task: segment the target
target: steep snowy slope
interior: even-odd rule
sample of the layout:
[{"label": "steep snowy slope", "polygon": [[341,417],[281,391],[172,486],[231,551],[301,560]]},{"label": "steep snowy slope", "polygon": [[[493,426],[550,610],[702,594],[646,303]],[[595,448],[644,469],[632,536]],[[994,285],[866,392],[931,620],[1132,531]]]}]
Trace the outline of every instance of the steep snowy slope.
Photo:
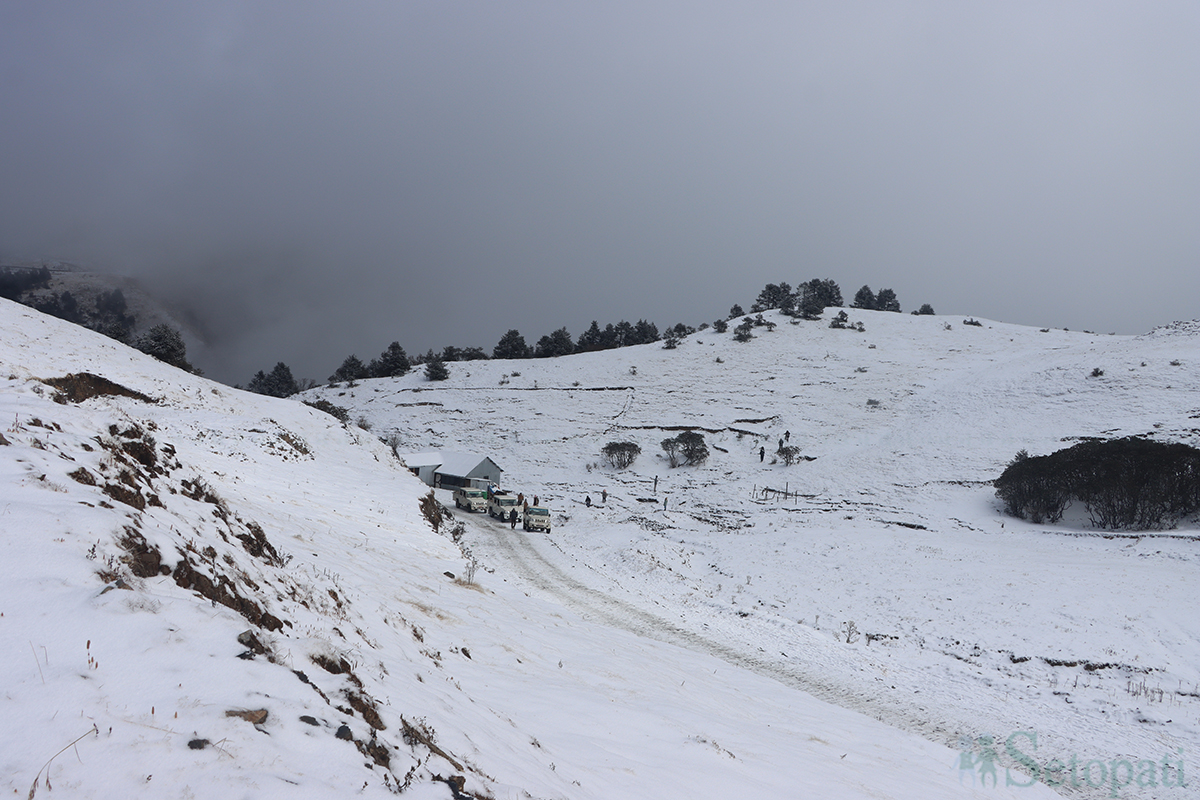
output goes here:
[{"label": "steep snowy slope", "polygon": [[625,798],[629,797],[808,796],[894,798],[1047,796],[1046,791],[1000,787],[978,788],[957,769],[959,753],[810,697],[781,681],[738,666],[735,652],[700,653],[588,619],[553,596],[538,596],[514,574],[481,570],[470,580],[449,519],[437,531],[419,508],[427,492],[372,435],[297,403],[249,395],[174,370],[100,336],[0,301],[0,635],[0,791],[22,797],[344,797],[348,796]]},{"label": "steep snowy slope", "polygon": [[[1146,435],[1200,446],[1200,325],[1179,322],[1135,338],[876,312],[853,312],[866,331],[830,328],[827,321],[797,323],[768,314],[779,326],[744,344],[712,331],[696,332],[672,351],[653,345],[555,359],[451,363],[449,381],[429,383],[421,374],[313,390],[411,451],[472,450],[499,462],[511,488],[548,498],[556,517],[551,536],[514,534],[484,519],[470,519],[466,540],[483,562],[541,595],[630,630],[707,652],[970,753],[970,764],[1016,733],[1014,753],[1000,747],[999,762],[1018,765],[1070,793],[1151,797],[1177,779],[1173,760],[1200,749],[1200,621],[1195,617],[1200,540],[1195,520],[1177,530],[1119,536],[1092,530],[1083,517],[1058,526],[1035,526],[1001,516],[990,483],[1019,449],[1045,454],[1088,436]],[[703,432],[712,454],[702,466],[668,467],[658,443],[684,429]],[[613,470],[599,452],[610,441],[637,442],[643,453],[628,470]],[[784,438],[808,459],[787,467],[773,455]],[[1106,764],[1065,779],[1047,764]]]}]

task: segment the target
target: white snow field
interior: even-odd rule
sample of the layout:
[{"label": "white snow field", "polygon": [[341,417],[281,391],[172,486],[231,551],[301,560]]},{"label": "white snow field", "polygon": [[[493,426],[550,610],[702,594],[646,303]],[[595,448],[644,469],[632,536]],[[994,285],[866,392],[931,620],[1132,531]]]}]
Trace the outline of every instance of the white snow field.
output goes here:
[{"label": "white snow field", "polygon": [[[670,352],[653,345],[543,361],[455,363],[443,384],[412,376],[312,391],[372,423],[370,432],[290,400],[253,396],[173,369],[99,335],[0,300],[0,715],[0,793],[21,797],[310,797],[681,798],[770,797],[903,798],[1194,797],[1198,732],[1195,528],[1129,536],[1001,518],[988,482],[1020,448],[1049,453],[1066,437],[1142,433],[1196,444],[1198,328],[1180,324],[1132,339],[862,311],[866,333],[786,323],[746,344],[703,331]],[[541,494],[555,511],[553,533],[537,535],[457,512],[436,531],[419,506],[428,492],[378,439],[394,431],[404,448],[473,450],[499,461],[512,488]],[[674,426],[701,427],[713,451],[705,466],[670,468],[655,454]],[[611,440],[639,442],[644,453],[624,472],[603,465],[598,449]],[[770,452],[785,429],[812,461],[771,465]]]}]

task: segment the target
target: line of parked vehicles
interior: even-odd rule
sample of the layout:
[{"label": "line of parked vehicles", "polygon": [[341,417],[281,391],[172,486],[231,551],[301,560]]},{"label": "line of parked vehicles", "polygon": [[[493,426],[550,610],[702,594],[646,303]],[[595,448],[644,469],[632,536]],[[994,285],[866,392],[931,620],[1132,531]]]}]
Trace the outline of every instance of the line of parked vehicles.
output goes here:
[{"label": "line of parked vehicles", "polygon": [[516,513],[515,521],[521,521],[524,531],[543,531],[549,533],[551,529],[551,517],[549,509],[545,506],[532,504],[517,494],[506,490],[488,490],[470,487],[460,487],[453,492],[455,507],[469,511],[486,511],[488,515],[506,522],[512,522]]}]

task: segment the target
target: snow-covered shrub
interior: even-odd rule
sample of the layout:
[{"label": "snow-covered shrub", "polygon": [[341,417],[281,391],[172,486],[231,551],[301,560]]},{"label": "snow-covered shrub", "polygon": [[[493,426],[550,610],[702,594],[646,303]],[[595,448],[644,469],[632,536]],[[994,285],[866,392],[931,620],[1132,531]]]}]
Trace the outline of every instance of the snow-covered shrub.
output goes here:
[{"label": "snow-covered shrub", "polygon": [[667,454],[670,465],[674,467],[684,464],[692,465],[703,463],[709,457],[709,451],[702,434],[694,431],[685,431],[677,436],[662,440],[661,447]]},{"label": "snow-covered shrub", "polygon": [[614,442],[607,443],[600,451],[604,457],[614,468],[623,469],[630,466],[641,452],[641,447],[632,442]]}]

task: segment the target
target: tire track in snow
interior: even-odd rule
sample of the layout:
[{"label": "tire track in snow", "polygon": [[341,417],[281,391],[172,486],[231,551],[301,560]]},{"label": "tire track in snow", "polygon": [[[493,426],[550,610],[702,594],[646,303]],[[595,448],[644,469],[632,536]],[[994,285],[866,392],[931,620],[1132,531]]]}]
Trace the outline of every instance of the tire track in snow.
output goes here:
[{"label": "tire track in snow", "polygon": [[834,705],[862,713],[894,727],[913,732],[951,748],[957,747],[960,723],[930,719],[928,715],[917,716],[912,709],[883,697],[830,684],[797,666],[756,657],[742,650],[689,630],[580,582],[538,551],[528,536],[503,532],[492,525],[476,524],[474,528],[486,537],[485,550],[506,563],[508,574],[536,589],[587,619],[643,637],[712,656],[731,665],[743,668]]}]

